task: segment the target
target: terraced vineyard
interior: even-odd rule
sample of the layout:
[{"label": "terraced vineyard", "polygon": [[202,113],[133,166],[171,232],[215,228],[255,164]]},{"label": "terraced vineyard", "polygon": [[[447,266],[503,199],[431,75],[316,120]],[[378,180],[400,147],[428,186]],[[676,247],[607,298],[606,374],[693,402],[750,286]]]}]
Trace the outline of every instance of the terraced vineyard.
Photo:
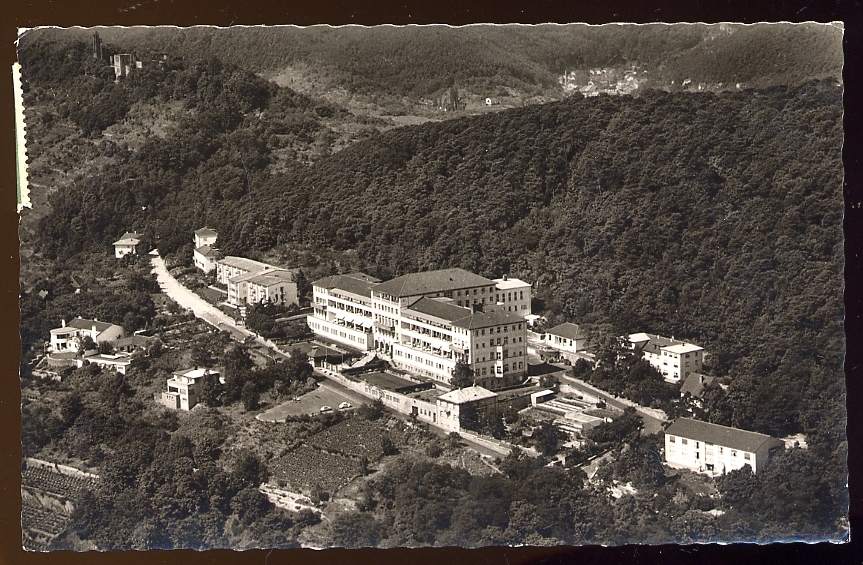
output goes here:
[{"label": "terraced vineyard", "polygon": [[307,445],[302,445],[278,458],[269,465],[271,473],[275,479],[286,481],[293,490],[306,490],[316,486],[330,492],[335,492],[344,486],[360,473],[360,466],[358,462],[344,456],[331,454],[321,451]]},{"label": "terraced vineyard", "polygon": [[354,457],[364,456],[371,460],[375,460],[383,455],[381,444],[381,426],[360,418],[354,417],[341,422],[312,436],[306,443],[311,446],[330,453],[339,454]]}]

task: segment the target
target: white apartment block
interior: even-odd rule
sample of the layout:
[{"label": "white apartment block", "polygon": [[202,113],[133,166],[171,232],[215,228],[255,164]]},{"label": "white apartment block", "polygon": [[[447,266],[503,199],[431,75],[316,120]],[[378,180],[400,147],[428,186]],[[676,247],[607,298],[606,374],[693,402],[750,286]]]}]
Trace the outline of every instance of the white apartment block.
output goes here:
[{"label": "white apartment block", "polygon": [[772,453],[785,447],[783,442],[767,435],[687,418],[679,418],[665,430],[665,458],[669,466],[689,469],[693,471],[717,475],[740,469],[746,465],[750,466],[753,473],[761,471],[769,461]]},{"label": "white apartment block", "polygon": [[644,358],[661,373],[665,379],[671,382],[678,382],[688,376],[692,372],[701,373],[703,364],[703,347],[670,338],[644,333],[629,334],[628,340],[632,349],[642,351]]},{"label": "white apartment block", "polygon": [[492,280],[495,284],[495,309],[508,311],[517,313],[523,317],[531,315],[531,293],[532,287],[529,283],[516,279],[505,276],[502,278]]},{"label": "white apartment block", "polygon": [[457,361],[469,363],[479,384],[488,388],[498,388],[521,382],[527,371],[526,324],[521,312],[503,310],[498,304],[495,282],[461,269],[447,269],[406,275],[384,282],[362,273],[355,273],[324,278],[314,283],[314,313],[308,317],[308,324],[314,333],[364,351],[374,350],[389,356],[396,365],[412,372],[448,384]]},{"label": "white apartment block", "polygon": [[206,380],[215,385],[221,382],[219,369],[211,369],[197,368],[173,373],[171,378],[167,380],[167,392],[157,393],[157,401],[167,407],[186,411],[190,410],[201,401],[201,384]]},{"label": "white apartment block", "polygon": [[254,304],[267,301],[283,304],[298,304],[298,296],[296,284],[291,271],[253,260],[234,256],[228,256],[216,262],[216,278],[218,282],[227,286],[228,297],[227,302],[236,306],[244,304]]}]

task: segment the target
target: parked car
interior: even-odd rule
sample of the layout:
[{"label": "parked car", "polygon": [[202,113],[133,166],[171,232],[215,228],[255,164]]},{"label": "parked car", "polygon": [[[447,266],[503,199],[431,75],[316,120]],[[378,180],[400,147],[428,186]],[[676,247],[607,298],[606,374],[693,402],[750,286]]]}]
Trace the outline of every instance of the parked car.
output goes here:
[{"label": "parked car", "polygon": [[320,412],[323,413],[331,412],[332,410],[333,409],[329,406],[325,406],[327,405],[320,407]]},{"label": "parked car", "polygon": [[343,402],[337,407],[340,409],[347,409],[352,407],[353,406],[349,403],[347,402]]}]

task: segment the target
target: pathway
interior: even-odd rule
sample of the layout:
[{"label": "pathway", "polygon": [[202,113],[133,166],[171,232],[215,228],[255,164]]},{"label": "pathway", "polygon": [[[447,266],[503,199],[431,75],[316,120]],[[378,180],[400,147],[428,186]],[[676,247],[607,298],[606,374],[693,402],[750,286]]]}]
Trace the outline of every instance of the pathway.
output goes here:
[{"label": "pathway", "polygon": [[589,395],[601,398],[607,404],[616,408],[622,411],[628,407],[633,406],[642,418],[644,422],[643,434],[646,435],[662,431],[663,427],[663,420],[650,413],[644,408],[634,403],[617,398],[607,393],[580,380],[565,374],[561,376],[566,384],[580,391]]}]

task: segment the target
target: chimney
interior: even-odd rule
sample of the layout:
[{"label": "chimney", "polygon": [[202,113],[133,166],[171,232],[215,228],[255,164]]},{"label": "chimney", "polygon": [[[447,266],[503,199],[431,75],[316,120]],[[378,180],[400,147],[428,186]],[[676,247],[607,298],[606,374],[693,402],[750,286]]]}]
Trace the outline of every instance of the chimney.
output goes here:
[{"label": "chimney", "polygon": [[94,339],[97,334],[97,329],[95,324],[93,324],[92,327],[92,332],[94,337]]},{"label": "chimney", "polygon": [[483,312],[483,306],[485,306],[481,303],[474,303],[472,306],[472,310],[474,313],[479,312]]},{"label": "chimney", "polygon": [[65,319],[61,319],[61,327],[66,327],[66,324]]},{"label": "chimney", "polygon": [[503,281],[507,281],[508,279],[508,277],[505,273],[503,276]]}]

